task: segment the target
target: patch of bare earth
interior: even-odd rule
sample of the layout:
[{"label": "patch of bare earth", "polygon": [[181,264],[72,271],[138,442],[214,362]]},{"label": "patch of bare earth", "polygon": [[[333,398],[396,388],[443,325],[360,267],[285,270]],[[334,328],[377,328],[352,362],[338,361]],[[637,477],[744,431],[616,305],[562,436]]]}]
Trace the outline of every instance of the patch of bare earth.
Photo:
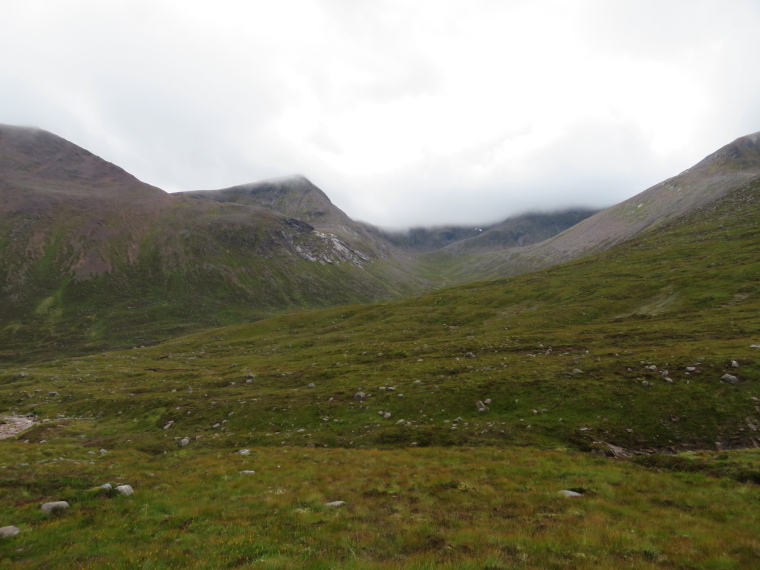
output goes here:
[{"label": "patch of bare earth", "polygon": [[0,420],[0,440],[13,437],[39,423],[34,420],[36,419],[25,416],[2,416]]}]

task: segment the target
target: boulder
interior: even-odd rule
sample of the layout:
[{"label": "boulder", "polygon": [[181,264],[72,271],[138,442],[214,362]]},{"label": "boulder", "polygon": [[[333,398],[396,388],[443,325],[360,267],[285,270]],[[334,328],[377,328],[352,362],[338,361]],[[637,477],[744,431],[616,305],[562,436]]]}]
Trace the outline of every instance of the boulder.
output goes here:
[{"label": "boulder", "polygon": [[250,455],[251,453],[252,452],[248,449],[240,449],[238,452],[238,454],[243,455]]},{"label": "boulder", "polygon": [[129,485],[122,485],[116,487],[115,490],[121,494],[124,495],[128,496],[133,494],[134,492],[133,488]]},{"label": "boulder", "polygon": [[559,494],[565,497],[571,498],[575,498],[582,497],[583,495],[579,493],[573,491],[567,490],[560,490]]},{"label": "boulder", "polygon": [[724,374],[720,379],[721,381],[726,383],[735,384],[739,382],[739,378],[735,376],[730,374]]},{"label": "boulder", "polygon": [[16,536],[20,533],[20,528],[13,526],[6,526],[0,528],[0,539],[9,538]]},{"label": "boulder", "polygon": [[327,507],[334,508],[338,508],[344,506],[346,503],[343,501],[332,501],[334,502],[329,502],[324,505]]},{"label": "boulder", "polygon": [[112,490],[113,488],[111,484],[110,483],[106,483],[102,485],[99,488],[103,490]]},{"label": "boulder", "polygon": [[179,441],[179,445],[180,447],[184,447],[188,445],[190,442],[189,438],[185,437]]},{"label": "boulder", "polygon": [[42,511],[45,515],[50,515],[57,512],[61,512],[66,510],[70,508],[69,502],[64,501],[56,501],[52,502],[48,502],[40,506]]}]

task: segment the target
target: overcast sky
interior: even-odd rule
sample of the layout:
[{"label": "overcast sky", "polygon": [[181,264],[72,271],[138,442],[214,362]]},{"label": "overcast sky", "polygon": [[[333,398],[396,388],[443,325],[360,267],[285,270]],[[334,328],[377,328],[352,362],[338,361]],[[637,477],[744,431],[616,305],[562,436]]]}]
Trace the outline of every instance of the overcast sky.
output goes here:
[{"label": "overcast sky", "polygon": [[574,205],[608,206],[683,170],[736,137],[760,130],[760,3],[756,0],[397,0],[0,0],[0,122],[39,126],[80,145],[166,191],[220,188],[295,173],[306,175],[352,217],[391,227],[493,221],[527,210],[548,210]]}]

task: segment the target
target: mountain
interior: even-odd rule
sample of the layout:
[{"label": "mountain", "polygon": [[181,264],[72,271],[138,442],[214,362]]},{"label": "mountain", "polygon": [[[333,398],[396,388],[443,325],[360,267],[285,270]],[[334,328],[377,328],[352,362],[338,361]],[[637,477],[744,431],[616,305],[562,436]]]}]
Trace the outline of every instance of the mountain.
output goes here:
[{"label": "mountain", "polygon": [[423,253],[438,250],[457,242],[478,236],[491,226],[469,226],[448,225],[444,226],[424,227],[413,227],[406,231],[391,231],[375,228],[376,232],[393,245],[403,250],[418,253]]},{"label": "mountain", "polygon": [[479,251],[499,251],[509,248],[524,247],[531,244],[539,243],[551,238],[597,213],[598,209],[574,208],[550,213],[529,213],[511,217],[470,237],[454,242],[446,247],[447,252],[461,253]]},{"label": "mountain", "polygon": [[430,261],[444,268],[445,277],[452,283],[469,281],[475,275],[482,279],[516,275],[563,263],[596,252],[603,251],[634,237],[652,231],[666,223],[697,211],[731,192],[760,178],[760,132],[740,138],[718,150],[682,173],[658,184],[623,202],[597,213],[553,237],[526,247],[482,252],[464,256],[459,252],[444,250],[431,254]]},{"label": "mountain", "polygon": [[305,222],[321,232],[336,236],[351,247],[359,248],[373,256],[381,258],[392,257],[397,258],[402,263],[409,260],[401,252],[372,226],[353,220],[333,203],[325,193],[304,176],[292,176],[267,180],[216,190],[204,190],[174,193],[174,195],[202,199],[220,203],[263,208]]},{"label": "mountain", "polygon": [[19,359],[113,347],[150,344],[191,331],[263,318],[284,311],[395,299],[451,284],[523,273],[608,249],[701,209],[760,176],[758,134],[739,139],[678,176],[657,185],[630,200],[588,217],[593,212],[579,209],[551,214],[525,214],[485,228],[452,226],[391,233],[351,219],[308,179],[298,176],[216,190],[170,194],[142,182],[116,166],[59,137],[40,129],[0,126],[0,358]]},{"label": "mountain", "polygon": [[324,192],[303,176],[292,176],[240,185],[218,190],[202,190],[176,193],[180,195],[199,197],[223,203],[232,203],[265,207],[291,217],[298,218],[320,229],[331,229],[354,223],[344,212],[335,206]]},{"label": "mountain", "polygon": [[[411,273],[403,256],[393,256],[372,237],[365,239],[360,228],[345,240],[323,223],[323,232],[299,218],[253,203],[208,200],[201,197],[173,195],[141,182],[118,167],[57,136],[40,129],[0,126],[0,288],[0,336],[6,357],[13,357],[33,339],[35,351],[53,353],[62,347],[80,344],[95,346],[142,344],[189,330],[258,318],[283,310],[386,299],[416,291],[426,283]],[[318,189],[313,193],[330,202]]]}]

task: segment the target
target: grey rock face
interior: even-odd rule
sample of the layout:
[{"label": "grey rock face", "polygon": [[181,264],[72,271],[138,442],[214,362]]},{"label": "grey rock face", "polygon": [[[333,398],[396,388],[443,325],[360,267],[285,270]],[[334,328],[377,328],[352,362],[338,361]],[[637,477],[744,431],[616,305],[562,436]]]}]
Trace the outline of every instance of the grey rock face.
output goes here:
[{"label": "grey rock face", "polygon": [[56,501],[54,502],[49,502],[42,505],[41,508],[42,512],[46,515],[52,514],[56,512],[61,512],[66,510],[70,508],[69,502],[63,501]]}]

